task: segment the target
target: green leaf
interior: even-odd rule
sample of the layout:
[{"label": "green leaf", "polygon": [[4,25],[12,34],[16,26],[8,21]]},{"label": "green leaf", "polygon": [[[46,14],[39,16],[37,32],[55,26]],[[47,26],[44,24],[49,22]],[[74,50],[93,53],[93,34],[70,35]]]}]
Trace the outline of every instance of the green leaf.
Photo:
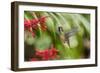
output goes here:
[{"label": "green leaf", "polygon": [[47,27],[48,33],[51,33],[49,34],[53,37],[52,38],[56,39],[56,32],[55,34],[56,30],[55,32],[55,26],[54,21],[51,17],[47,12],[43,12],[42,11],[41,16],[47,16],[45,23]]},{"label": "green leaf", "polygon": [[90,24],[88,20],[84,17],[82,15],[76,14],[76,16],[81,22],[86,29],[89,34],[90,32]]},{"label": "green leaf", "polygon": [[68,52],[67,59],[77,59],[81,58],[81,54],[78,49],[79,48],[69,48],[71,49],[67,49],[67,54]]},{"label": "green leaf", "polygon": [[25,42],[29,45],[33,45],[35,41],[35,37],[34,39],[32,35],[29,31],[25,31],[24,38]]},{"label": "green leaf", "polygon": [[28,11],[24,11],[24,18],[29,19],[33,19],[34,18],[30,12]]},{"label": "green leaf", "polygon": [[64,14],[62,13],[55,13],[58,17],[59,21],[61,24],[63,28],[63,29],[65,32],[71,29],[71,25],[69,24],[68,20],[64,18],[61,14]]},{"label": "green leaf", "polygon": [[52,40],[50,36],[46,33],[44,33],[46,32],[42,33],[42,36],[37,38],[35,43],[35,47],[40,50],[44,50],[49,48],[52,42]]}]

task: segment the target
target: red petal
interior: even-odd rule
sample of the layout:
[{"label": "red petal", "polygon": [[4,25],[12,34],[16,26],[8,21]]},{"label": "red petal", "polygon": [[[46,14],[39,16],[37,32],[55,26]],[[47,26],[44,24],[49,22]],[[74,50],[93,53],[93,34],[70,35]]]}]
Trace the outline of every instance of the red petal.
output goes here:
[{"label": "red petal", "polygon": [[24,20],[24,24],[25,28],[30,28],[31,26],[31,21],[29,20]]},{"label": "red petal", "polygon": [[51,50],[50,48],[51,55],[53,55],[57,54],[58,51],[54,48],[52,48]]},{"label": "red petal", "polygon": [[31,20],[32,26],[33,26],[38,24],[39,22],[39,20],[37,19],[33,19]]},{"label": "red petal", "polygon": [[42,57],[43,56],[43,52],[41,51],[36,51],[36,55]]},{"label": "red petal", "polygon": [[47,28],[47,26],[45,25],[41,25],[41,29],[45,31]]},{"label": "red petal", "polygon": [[49,60],[50,58],[49,54],[49,50],[45,50],[42,58],[44,60]]},{"label": "red petal", "polygon": [[39,18],[40,23],[43,24],[45,23],[47,17],[46,16],[42,16],[44,17]]}]

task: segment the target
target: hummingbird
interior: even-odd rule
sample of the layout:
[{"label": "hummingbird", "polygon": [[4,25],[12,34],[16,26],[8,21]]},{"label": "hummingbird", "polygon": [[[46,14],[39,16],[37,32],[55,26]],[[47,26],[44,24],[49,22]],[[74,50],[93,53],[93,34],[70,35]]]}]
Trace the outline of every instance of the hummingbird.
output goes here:
[{"label": "hummingbird", "polygon": [[69,46],[70,45],[69,38],[74,35],[78,32],[78,27],[73,27],[70,31],[66,32],[65,33],[62,26],[59,26],[58,29],[59,35],[61,40],[65,43],[67,42]]}]

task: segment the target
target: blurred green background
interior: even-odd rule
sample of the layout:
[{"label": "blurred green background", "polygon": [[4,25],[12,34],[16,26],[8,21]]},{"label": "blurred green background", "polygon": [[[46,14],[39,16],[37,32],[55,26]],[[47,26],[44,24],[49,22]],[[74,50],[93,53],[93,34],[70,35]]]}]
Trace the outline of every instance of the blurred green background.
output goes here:
[{"label": "blurred green background", "polygon": [[[42,17],[46,17],[45,22],[46,27],[47,27],[46,31],[43,31],[38,25],[38,29],[37,30],[33,30],[31,31],[35,32],[35,37],[33,37],[31,33],[29,31],[25,30],[24,35],[24,41],[25,45],[24,43],[25,51],[25,61],[29,61],[30,58],[35,57],[36,57],[35,54],[36,51],[35,51],[38,47],[38,50],[43,51],[47,49],[52,45],[60,52],[56,55],[59,55],[59,60],[70,59],[76,59],[89,58],[90,52],[90,14],[71,13],[61,12],[50,12],[34,11],[25,11],[24,14],[24,19],[30,20],[35,19],[41,18]],[[61,27],[62,31],[59,31],[59,27]],[[41,23],[37,23],[40,24],[41,26]],[[77,30],[76,32],[74,31]],[[67,37],[68,36],[70,37]]]}]

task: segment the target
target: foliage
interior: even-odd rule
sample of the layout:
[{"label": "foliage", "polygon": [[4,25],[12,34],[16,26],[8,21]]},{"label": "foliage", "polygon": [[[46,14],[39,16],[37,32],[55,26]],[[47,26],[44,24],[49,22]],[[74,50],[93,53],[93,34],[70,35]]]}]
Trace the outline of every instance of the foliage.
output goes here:
[{"label": "foliage", "polygon": [[[59,59],[57,60],[66,59],[79,59],[87,57],[89,57],[89,56],[85,54],[85,50],[88,49],[90,49],[90,45],[87,46],[83,43],[90,43],[90,15],[88,14],[82,14],[59,12],[51,12],[33,11],[25,11],[24,14],[24,43],[28,45],[33,47],[31,47],[35,52],[33,53],[33,57],[29,57],[28,61],[51,60]],[[54,48],[55,52],[50,50]],[[51,53],[54,53],[54,56],[51,56]],[[39,56],[38,54],[37,56],[37,52],[41,53],[40,54]],[[27,47],[27,49],[25,46],[25,50],[30,48]],[[30,52],[28,53],[24,55],[26,55],[30,53]],[[41,57],[40,55],[41,55],[44,55]],[[83,41],[86,40],[88,41]],[[44,58],[46,59],[43,59]]]}]

